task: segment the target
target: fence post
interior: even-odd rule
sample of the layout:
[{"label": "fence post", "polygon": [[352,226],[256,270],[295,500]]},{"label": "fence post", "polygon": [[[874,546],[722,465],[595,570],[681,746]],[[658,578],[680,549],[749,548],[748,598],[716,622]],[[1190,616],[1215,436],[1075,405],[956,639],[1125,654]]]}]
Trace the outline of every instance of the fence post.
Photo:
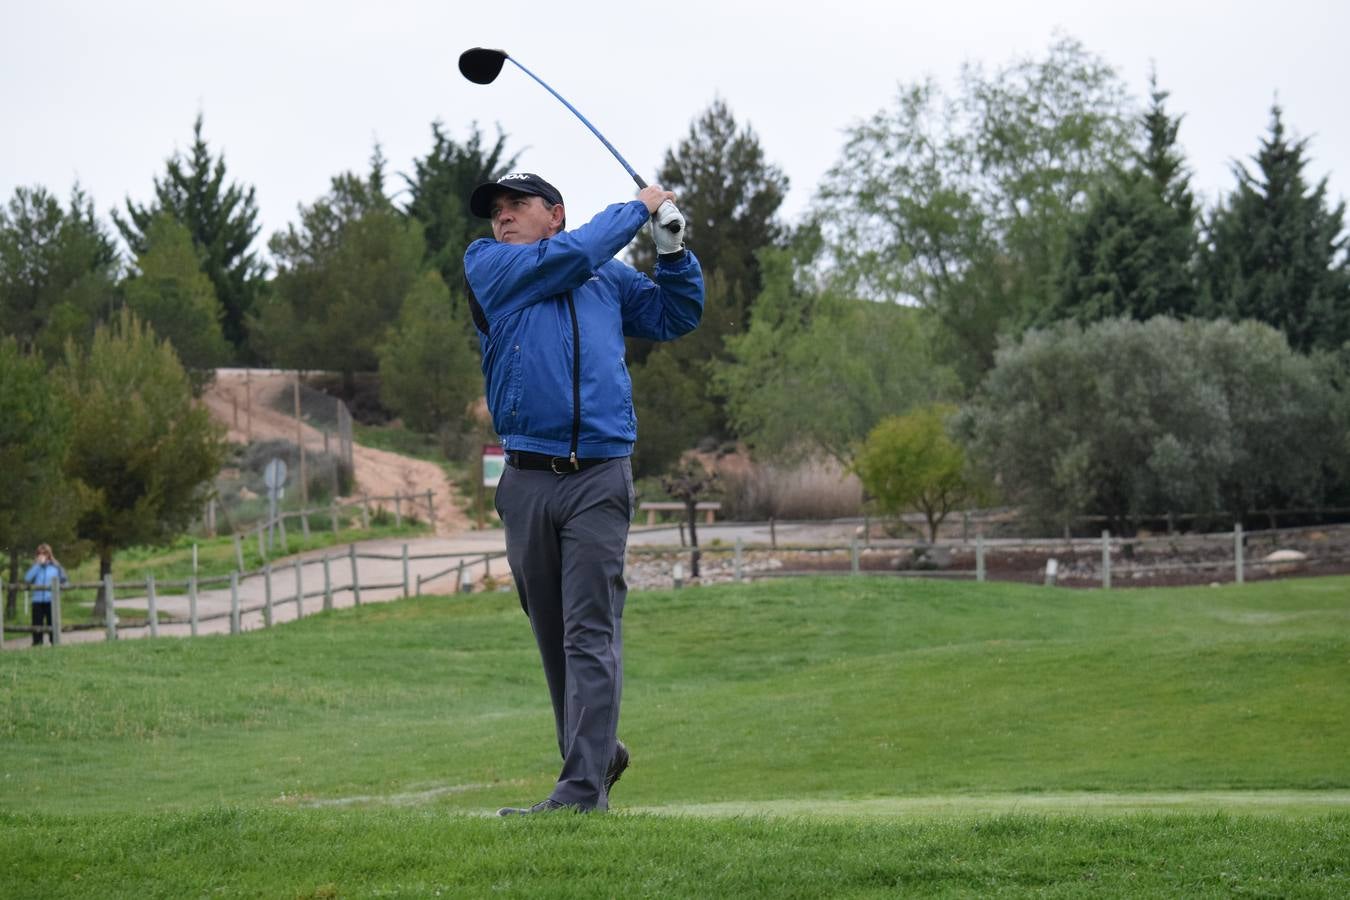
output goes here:
[{"label": "fence post", "polygon": [[351,544],[349,547],[349,554],[352,577],[352,588],[355,606],[361,606],[357,555],[355,545]]},{"label": "fence post", "polygon": [[860,560],[859,543],[856,536],[852,539],[850,547],[851,567],[851,575],[860,575]]},{"label": "fence post", "polygon": [[232,534],[234,548],[238,571],[243,571],[244,567],[242,552],[242,543],[239,533]]},{"label": "fence post", "polygon": [[333,607],[333,600],[331,586],[330,560],[326,551],[323,556],[323,575],[324,579],[323,606],[324,611],[330,611]]},{"label": "fence post", "polygon": [[302,509],[300,514],[302,529],[302,535],[304,539],[308,540],[310,536],[310,528],[308,520],[308,510]]},{"label": "fence post", "polygon": [[734,556],[734,580],[738,583],[742,581],[743,577],[743,561],[742,557],[743,549],[743,540],[741,536],[737,536],[735,543]]},{"label": "fence post", "polygon": [[431,489],[427,489],[426,495],[428,514],[428,522],[434,530],[434,504],[433,493]]},{"label": "fence post", "polygon": [[401,509],[402,499],[400,491],[396,491],[394,501],[395,499],[395,527],[402,528],[402,514]]},{"label": "fence post", "polygon": [[197,637],[199,621],[198,614],[198,584],[195,574],[189,581],[189,601],[190,633],[192,637]]},{"label": "fence post", "polygon": [[239,572],[230,572],[230,581],[231,606],[230,615],[230,633],[235,636],[241,632],[241,618],[238,580]]},{"label": "fence post", "polygon": [[280,513],[277,518],[280,533],[281,549],[281,554],[283,555],[289,552],[289,548],[285,522],[286,515]]},{"label": "fence post", "polygon": [[368,495],[363,494],[362,499],[362,510],[363,528],[369,531],[370,525],[370,516],[369,499]]},{"label": "fence post", "polygon": [[775,520],[772,515],[769,520],[771,543],[771,549],[777,549]]},{"label": "fence post", "polygon": [[1244,584],[1244,561],[1243,530],[1240,522],[1234,524],[1234,548],[1235,570],[1235,580],[1237,584]]},{"label": "fence post", "polygon": [[1111,589],[1111,542],[1109,530],[1103,530],[1101,551],[1102,557],[1102,589]]},{"label": "fence post", "polygon": [[978,533],[976,537],[976,578],[977,582],[984,582],[986,578],[984,540],[982,533]]},{"label": "fence post", "polygon": [[465,561],[463,557],[461,557],[458,564],[456,580],[456,590],[462,592],[463,592],[465,570]]},{"label": "fence post", "polygon": [[[50,625],[52,646],[59,646],[61,642],[61,587],[60,580],[56,579],[51,586],[51,614]],[[0,628],[0,635],[4,634]]]},{"label": "fence post", "polygon": [[409,577],[409,554],[408,543],[402,544],[402,570],[403,580],[402,589],[403,597],[406,598],[410,596]]},{"label": "fence post", "polygon": [[147,599],[147,612],[149,624],[149,633],[151,637],[158,637],[158,624],[157,601],[154,576],[152,572],[146,577]]},{"label": "fence post", "polygon": [[294,563],[295,569],[297,619],[303,618],[303,606],[304,596],[302,570],[303,565],[301,560],[297,558]]},{"label": "fence post", "polygon": [[264,565],[264,584],[265,588],[264,609],[264,627],[271,627],[273,623],[272,565],[269,562]]},{"label": "fence post", "polygon": [[260,521],[257,526],[257,540],[260,557],[265,560],[267,558],[264,541],[264,530],[263,525]]},{"label": "fence post", "polygon": [[116,623],[116,616],[114,608],[114,588],[112,576],[109,574],[104,576],[105,624],[107,640],[117,640]]},{"label": "fence post", "polygon": [[338,525],[337,508],[336,503],[330,504],[330,515],[331,529],[334,535],[336,535],[338,531]]}]

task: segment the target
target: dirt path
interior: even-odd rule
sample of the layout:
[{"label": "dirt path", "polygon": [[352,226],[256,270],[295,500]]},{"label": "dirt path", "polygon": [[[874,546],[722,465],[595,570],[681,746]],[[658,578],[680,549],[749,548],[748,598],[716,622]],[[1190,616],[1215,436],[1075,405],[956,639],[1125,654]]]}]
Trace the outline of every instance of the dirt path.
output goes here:
[{"label": "dirt path", "polygon": [[[296,418],[278,410],[278,397],[292,389],[293,374],[266,370],[221,369],[203,399],[211,414],[228,428],[227,439],[234,443],[276,439],[294,442],[298,439]],[[470,529],[470,519],[458,505],[453,488],[438,465],[385,451],[353,444],[353,459],[357,493],[377,497],[392,497],[397,493],[424,497],[430,489],[435,509],[435,533],[440,536],[454,535]],[[299,432],[310,449],[324,446],[323,432],[301,422]],[[394,504],[390,501],[378,504],[392,510]]]}]

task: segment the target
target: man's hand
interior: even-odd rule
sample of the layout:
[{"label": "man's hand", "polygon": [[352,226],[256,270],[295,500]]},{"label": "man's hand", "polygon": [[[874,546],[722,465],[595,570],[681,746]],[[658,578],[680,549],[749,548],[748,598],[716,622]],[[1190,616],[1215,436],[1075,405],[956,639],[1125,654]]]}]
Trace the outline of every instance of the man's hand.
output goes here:
[{"label": "man's hand", "polygon": [[663,190],[660,185],[650,185],[640,190],[637,196],[647,207],[649,214],[655,214],[660,206],[667,201],[673,203],[675,196],[673,192]]},{"label": "man's hand", "polygon": [[662,255],[680,252],[683,248],[683,242],[685,219],[671,200],[665,200],[654,213],[650,226],[652,235],[658,254]]}]

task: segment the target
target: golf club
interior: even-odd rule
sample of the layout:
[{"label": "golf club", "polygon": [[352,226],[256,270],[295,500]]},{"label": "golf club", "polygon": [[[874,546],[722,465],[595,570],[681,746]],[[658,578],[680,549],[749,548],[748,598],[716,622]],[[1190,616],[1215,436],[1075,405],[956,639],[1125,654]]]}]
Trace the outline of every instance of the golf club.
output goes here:
[{"label": "golf club", "polygon": [[[569,110],[598,138],[633,179],[640,189],[647,188],[647,184],[609,141],[575,107],[544,81],[504,51],[498,49],[472,48],[463,52],[459,58],[459,69],[465,78],[475,83],[484,85],[492,83],[500,73],[506,60],[510,60],[515,66],[543,87]],[[678,222],[663,226],[674,233],[681,229]]]}]

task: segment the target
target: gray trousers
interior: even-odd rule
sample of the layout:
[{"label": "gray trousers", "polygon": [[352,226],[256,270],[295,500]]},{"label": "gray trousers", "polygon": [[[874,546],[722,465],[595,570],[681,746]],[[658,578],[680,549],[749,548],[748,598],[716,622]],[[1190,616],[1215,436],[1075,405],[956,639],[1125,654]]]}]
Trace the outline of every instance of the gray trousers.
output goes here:
[{"label": "gray trousers", "polygon": [[623,575],[624,555],[635,496],[629,459],[623,458],[567,475],[507,467],[496,491],[496,507],[505,525],[508,560],[522,604],[537,640],[553,708],[562,769],[550,799],[583,808],[607,809],[604,778],[615,749],[622,684],[622,617],[627,588]]}]

